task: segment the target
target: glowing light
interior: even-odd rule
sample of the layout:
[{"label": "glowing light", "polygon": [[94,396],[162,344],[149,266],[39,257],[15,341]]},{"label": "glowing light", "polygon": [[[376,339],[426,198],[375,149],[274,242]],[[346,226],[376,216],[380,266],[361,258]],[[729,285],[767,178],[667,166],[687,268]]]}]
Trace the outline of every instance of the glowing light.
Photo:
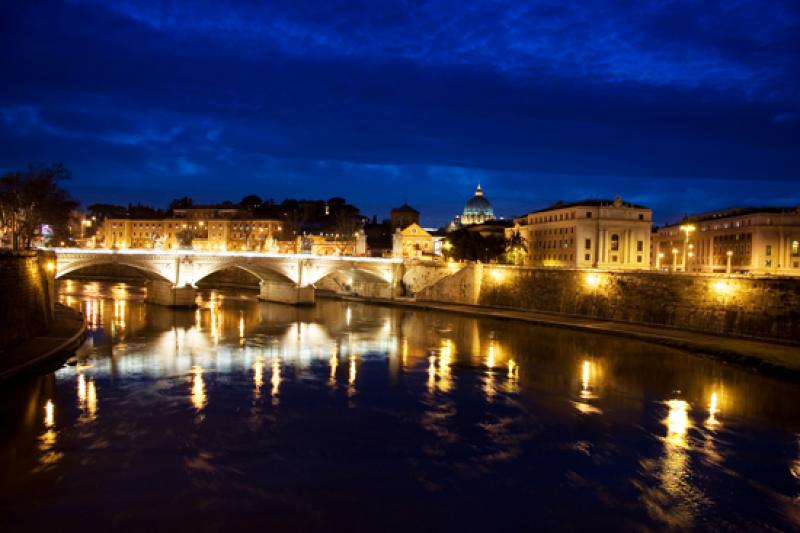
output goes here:
[{"label": "glowing light", "polygon": [[245,324],[243,315],[240,311],[239,330],[239,337],[244,339],[245,335]]},{"label": "glowing light", "polygon": [[351,309],[348,305],[345,311],[345,315],[346,325],[349,326],[351,322],[352,317],[352,313]]},{"label": "glowing light", "polygon": [[48,261],[45,266],[46,270],[49,272],[54,272],[55,270],[55,263],[52,261]]},{"label": "glowing light", "polygon": [[491,271],[491,275],[493,279],[497,282],[501,282],[504,278],[505,276],[505,272],[499,269],[492,269]]},{"label": "glowing light", "polygon": [[591,396],[590,387],[591,368],[592,366],[590,360],[584,360],[582,364],[581,390],[581,396],[585,398]]},{"label": "glowing light", "polygon": [[669,410],[666,421],[667,429],[667,441],[671,444],[678,445],[682,447],[686,447],[686,435],[690,426],[690,421],[688,415],[689,404],[683,400],[669,400],[667,403]]},{"label": "glowing light", "polygon": [[90,380],[88,384],[86,403],[89,418],[93,420],[96,416],[98,408],[97,393],[95,384],[94,380]]},{"label": "glowing light", "polygon": [[201,410],[206,404],[207,399],[206,395],[202,368],[197,365],[192,366],[192,379],[191,400],[193,405],[197,410]]},{"label": "glowing light", "polygon": [[584,278],[584,283],[588,288],[595,289],[599,287],[601,283],[602,279],[601,275],[597,273],[587,273]]},{"label": "glowing light", "polygon": [[86,383],[85,378],[83,374],[78,374],[78,397],[80,407],[85,403],[87,394],[86,389]]},{"label": "glowing light", "polygon": [[493,339],[489,345],[487,357],[486,362],[486,366],[491,370],[495,365],[495,343]]},{"label": "glowing light", "polygon": [[710,427],[717,426],[719,422],[716,417],[716,415],[719,411],[718,404],[718,396],[716,392],[713,392],[710,398],[708,411],[709,415],[706,421],[706,425]]},{"label": "glowing light", "polygon": [[337,347],[334,345],[331,349],[331,353],[329,361],[330,369],[329,383],[334,387],[336,383],[336,373],[338,365],[338,354]]},{"label": "glowing light", "polygon": [[256,399],[260,397],[261,392],[261,388],[263,384],[263,371],[264,365],[263,360],[260,356],[255,359],[253,366],[254,395]]},{"label": "glowing light", "polygon": [[44,425],[48,428],[54,427],[54,405],[52,400],[48,399],[44,407],[45,411]]},{"label": "glowing light", "polygon": [[714,282],[712,286],[713,290],[720,296],[727,296],[733,293],[734,289],[732,285],[726,281],[720,280]]},{"label": "glowing light", "polygon": [[431,356],[427,359],[429,360],[428,375],[428,379],[427,383],[429,392],[432,393],[435,391],[436,383],[436,356]]},{"label": "glowing light", "polygon": [[281,374],[281,369],[280,362],[278,358],[273,358],[272,365],[271,385],[272,385],[271,391],[271,395],[273,399],[273,404],[277,404],[278,400],[277,395],[278,397],[281,381],[282,381]]}]

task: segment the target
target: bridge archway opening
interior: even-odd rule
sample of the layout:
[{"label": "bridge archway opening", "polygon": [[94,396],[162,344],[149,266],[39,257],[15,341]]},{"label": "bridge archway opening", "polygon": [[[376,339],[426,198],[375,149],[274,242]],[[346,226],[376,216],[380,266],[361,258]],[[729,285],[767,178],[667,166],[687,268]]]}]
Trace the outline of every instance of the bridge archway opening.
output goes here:
[{"label": "bridge archway opening", "polygon": [[57,272],[56,279],[75,278],[80,279],[109,280],[132,280],[144,282],[149,281],[162,281],[169,282],[171,281],[159,273],[138,264],[131,264],[123,262],[99,262],[94,261],[71,265]]},{"label": "bridge archway opening", "polygon": [[282,274],[270,268],[250,265],[238,264],[225,264],[211,271],[195,281],[195,285],[200,288],[215,288],[227,286],[242,286],[251,287],[257,289],[262,281],[267,281],[294,284],[293,280]]},{"label": "bridge archway opening", "polygon": [[354,283],[363,282],[381,284],[388,284],[390,283],[382,273],[372,271],[360,268],[340,268],[330,272],[316,281],[313,285],[318,289],[339,292],[348,290],[352,287]]}]

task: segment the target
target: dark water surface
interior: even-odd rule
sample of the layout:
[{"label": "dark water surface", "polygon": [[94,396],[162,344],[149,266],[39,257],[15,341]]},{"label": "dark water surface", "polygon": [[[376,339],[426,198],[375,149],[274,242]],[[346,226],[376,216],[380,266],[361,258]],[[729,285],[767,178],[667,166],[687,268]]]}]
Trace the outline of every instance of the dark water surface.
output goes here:
[{"label": "dark water surface", "polygon": [[793,530],[800,528],[800,389],[682,352],[628,340],[494,320],[325,300],[308,309],[256,302],[253,292],[204,292],[200,310],[176,312],[143,304],[141,286],[68,281],[60,284],[61,301],[86,313],[91,335],[74,362],[57,371],[0,390],[0,530],[159,531],[311,530],[322,531],[487,531],[546,529],[628,529]]}]

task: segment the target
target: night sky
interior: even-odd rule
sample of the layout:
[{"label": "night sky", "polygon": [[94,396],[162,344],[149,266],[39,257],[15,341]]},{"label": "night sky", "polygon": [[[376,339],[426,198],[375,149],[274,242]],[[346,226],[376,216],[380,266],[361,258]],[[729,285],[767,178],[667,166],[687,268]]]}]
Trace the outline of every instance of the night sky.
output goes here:
[{"label": "night sky", "polygon": [[67,188],[85,205],[99,201],[166,205],[174,197],[189,195],[197,201],[238,200],[248,192],[273,199],[346,197],[368,215],[388,216],[388,209],[407,201],[421,211],[425,224],[441,225],[462,209],[479,180],[499,215],[509,217],[562,200],[619,196],[654,208],[657,223],[688,213],[745,204],[800,205],[800,1],[663,2],[659,1],[505,3],[501,2],[341,2],[257,1],[117,2],[110,0],[35,1],[9,0],[0,4],[0,171],[23,168],[29,163],[65,162],[74,175]]}]

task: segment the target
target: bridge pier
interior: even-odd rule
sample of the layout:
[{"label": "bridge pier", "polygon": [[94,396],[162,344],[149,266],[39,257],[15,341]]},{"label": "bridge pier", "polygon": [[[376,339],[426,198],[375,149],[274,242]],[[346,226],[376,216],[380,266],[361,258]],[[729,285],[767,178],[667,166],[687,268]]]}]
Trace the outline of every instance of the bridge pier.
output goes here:
[{"label": "bridge pier", "polygon": [[354,280],[352,284],[352,293],[361,297],[370,298],[393,299],[396,295],[392,284],[373,281],[361,280]]},{"label": "bridge pier", "polygon": [[186,285],[182,287],[178,287],[169,282],[157,280],[151,280],[146,282],[146,291],[145,302],[160,305],[171,307],[190,308],[196,307],[195,296],[196,298],[196,289],[190,285]]},{"label": "bridge pier", "polygon": [[260,288],[259,299],[265,301],[284,303],[294,305],[315,305],[315,288],[311,285],[300,287],[290,283],[269,281],[260,281]]}]

